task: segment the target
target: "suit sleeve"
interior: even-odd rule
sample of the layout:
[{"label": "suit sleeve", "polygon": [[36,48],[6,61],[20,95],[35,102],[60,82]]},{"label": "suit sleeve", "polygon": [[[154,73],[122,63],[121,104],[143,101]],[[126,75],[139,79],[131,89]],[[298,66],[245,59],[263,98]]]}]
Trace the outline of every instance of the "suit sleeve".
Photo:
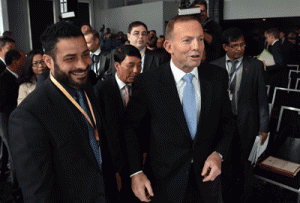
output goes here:
[{"label": "suit sleeve", "polygon": [[259,117],[260,125],[259,132],[263,132],[268,133],[269,131],[269,108],[268,103],[266,86],[264,76],[263,67],[263,63],[259,61],[258,60],[259,63],[257,68],[258,70],[258,91],[257,89],[258,94],[257,99],[258,97],[258,102],[257,100],[259,111]]},{"label": "suit sleeve", "polygon": [[133,174],[137,172],[142,170],[141,143],[139,142],[140,140],[138,137],[139,127],[142,126],[149,113],[146,100],[146,96],[142,90],[142,88],[139,83],[136,76],[134,83],[133,94],[127,106],[124,121],[124,132],[126,143],[128,160],[130,164],[130,174]]},{"label": "suit sleeve", "polygon": [[266,71],[270,71],[283,69],[285,66],[286,65],[284,57],[281,51],[279,46],[273,46],[273,55],[275,63],[275,65],[269,66],[266,67]]},{"label": "suit sleeve", "polygon": [[13,164],[19,184],[23,194],[24,202],[49,202],[53,201],[51,198],[51,190],[53,189],[54,171],[52,167],[52,156],[50,150],[49,140],[43,128],[35,116],[23,109],[17,109],[12,114],[9,120],[9,145],[12,155]]}]

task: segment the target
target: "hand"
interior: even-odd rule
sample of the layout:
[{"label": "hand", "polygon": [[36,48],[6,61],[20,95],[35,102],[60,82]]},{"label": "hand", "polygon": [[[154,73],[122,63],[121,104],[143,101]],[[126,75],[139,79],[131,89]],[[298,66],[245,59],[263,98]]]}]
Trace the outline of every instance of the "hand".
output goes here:
[{"label": "hand", "polygon": [[211,43],[213,38],[211,34],[209,34],[206,32],[204,32],[204,39],[209,45]]},{"label": "hand", "polygon": [[205,162],[201,175],[204,176],[203,182],[212,181],[214,181],[217,176],[221,174],[221,166],[222,160],[219,154],[215,153],[212,153],[207,159]]},{"label": "hand", "polygon": [[265,60],[262,61],[264,65],[265,68],[266,66]]},{"label": "hand", "polygon": [[119,173],[116,173],[116,177],[118,190],[120,192],[122,186],[121,181],[121,177]]},{"label": "hand", "polygon": [[136,174],[131,178],[132,188],[132,189],[136,197],[137,197],[141,200],[140,201],[146,202],[150,202],[151,200],[150,196],[154,196],[150,181],[149,180],[146,175],[143,172]]},{"label": "hand", "polygon": [[262,139],[261,144],[262,146],[266,140],[268,136],[268,133],[260,132],[259,131],[259,135],[262,135]]}]

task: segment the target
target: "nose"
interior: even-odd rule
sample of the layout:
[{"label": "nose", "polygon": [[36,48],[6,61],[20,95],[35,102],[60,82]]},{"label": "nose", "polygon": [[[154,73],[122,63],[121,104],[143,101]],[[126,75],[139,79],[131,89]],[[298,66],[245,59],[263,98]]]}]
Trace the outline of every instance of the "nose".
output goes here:
[{"label": "nose", "polygon": [[139,74],[141,71],[141,66],[139,65],[135,65],[137,66],[134,66],[133,72],[137,74]]},{"label": "nose", "polygon": [[79,58],[77,62],[77,68],[83,69],[83,70],[87,68],[88,64],[90,67],[92,63],[91,57],[87,57],[85,58]]},{"label": "nose", "polygon": [[193,50],[199,50],[200,49],[202,45],[202,41],[200,41],[196,39],[194,40],[193,41],[192,46]]}]

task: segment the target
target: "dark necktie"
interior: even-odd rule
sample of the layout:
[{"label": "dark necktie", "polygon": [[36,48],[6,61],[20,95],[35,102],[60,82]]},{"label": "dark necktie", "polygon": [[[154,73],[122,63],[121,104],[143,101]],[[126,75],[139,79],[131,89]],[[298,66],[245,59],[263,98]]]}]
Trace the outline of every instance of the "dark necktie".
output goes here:
[{"label": "dark necktie", "polygon": [[232,100],[231,102],[232,106],[232,110],[233,114],[237,115],[236,97],[237,96],[236,93],[236,85],[237,75],[236,66],[238,62],[236,59],[235,61],[231,61],[232,67],[231,65],[230,75],[229,73],[230,79],[229,78],[230,84],[230,89],[232,96]]},{"label": "dark necktie", "polygon": [[[85,121],[88,127],[88,131],[89,135],[90,144],[92,148],[98,163],[101,169],[102,159],[100,149],[100,147],[97,142],[95,136],[94,129],[88,121],[84,118]],[[77,93],[77,99],[76,97],[73,99],[77,100],[77,101],[81,107],[87,114],[92,122],[94,122],[93,121],[90,110],[87,104],[86,98],[82,90],[77,90],[76,95]]]},{"label": "dark necktie", "polygon": [[182,102],[183,108],[184,113],[192,139],[194,140],[196,134],[197,128],[197,116],[196,101],[194,87],[192,81],[192,80],[194,76],[193,74],[187,74],[182,78],[186,83],[186,85],[184,89]]},{"label": "dark necktie", "polygon": [[91,66],[91,70],[94,70],[94,66],[95,60],[94,62],[95,58],[94,60],[95,56],[95,54],[91,54],[92,64]]}]

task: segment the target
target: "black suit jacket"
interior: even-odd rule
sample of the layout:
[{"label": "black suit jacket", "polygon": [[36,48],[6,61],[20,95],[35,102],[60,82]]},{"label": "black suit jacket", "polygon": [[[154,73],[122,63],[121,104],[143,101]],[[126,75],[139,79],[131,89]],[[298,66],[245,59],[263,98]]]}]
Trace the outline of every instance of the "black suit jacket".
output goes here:
[{"label": "black suit jacket", "polygon": [[118,85],[115,79],[115,75],[104,81],[99,81],[94,87],[95,94],[98,99],[102,113],[105,118],[104,120],[106,127],[109,143],[110,147],[116,149],[112,155],[114,157],[113,161],[116,172],[120,172],[124,164],[124,154],[125,150],[123,135],[123,118],[125,111],[123,104],[123,101],[121,97]]},{"label": "black suit jacket", "polygon": [[6,69],[5,70],[0,76],[0,111],[1,113],[5,113],[8,115],[14,110],[17,105],[17,101],[19,90],[19,85],[17,82],[17,78]]},{"label": "black suit jacket", "polygon": [[1,60],[0,61],[0,75],[4,72],[6,68],[6,64]]},{"label": "black suit jacket", "polygon": [[[140,144],[137,139],[141,137],[145,140],[149,148],[144,168],[144,172],[151,182],[155,195],[153,200],[159,202],[181,202],[186,191],[192,158],[198,185],[208,189],[203,195],[211,202],[216,202],[220,200],[214,196],[211,188],[214,182],[203,183],[201,173],[205,161],[209,155],[215,151],[220,152],[225,158],[232,138],[232,116],[229,98],[227,92],[228,77],[227,72],[218,67],[207,64],[203,64],[198,68],[201,91],[201,112],[196,136],[194,141],[192,140],[185,118],[169,62],[156,69],[136,76],[133,90],[133,94],[128,104],[125,119],[125,134],[131,174],[136,172],[142,170],[141,153],[139,149]],[[139,133],[139,127],[143,125],[147,124],[151,130],[144,130],[143,133]],[[215,188],[215,192],[219,190]]]},{"label": "black suit jacket", "polygon": [[282,51],[282,46],[279,41],[275,42],[273,46],[272,45],[269,51],[273,56],[275,63],[275,65],[269,66],[266,67],[266,83],[272,86],[284,87],[286,88],[287,87],[288,75],[288,70],[286,64],[286,60]]},{"label": "black suit jacket", "polygon": [[[268,133],[269,131],[268,124],[269,126],[269,110],[264,76],[263,67],[263,63],[259,60],[244,56],[243,59],[243,69],[241,82],[238,95],[238,105],[237,103],[238,113],[237,120],[238,132],[242,137],[241,142],[242,144],[241,149],[243,149],[243,155],[244,159],[248,159],[249,154],[255,138],[259,132],[264,132]],[[212,64],[222,67],[226,70],[226,56],[212,62]]]},{"label": "black suit jacket", "polygon": [[[13,162],[19,183],[22,190],[25,202],[100,202],[103,197],[110,200],[106,202],[118,202],[118,196],[115,178],[115,173],[110,169],[114,166],[111,162],[110,150],[107,145],[103,121],[99,105],[95,98],[92,86],[88,85],[85,89],[93,107],[95,115],[97,119],[97,126],[99,134],[102,160],[102,170],[100,169],[89,141],[88,127],[81,113],[52,82],[49,78],[22,102],[10,116],[9,125],[9,146],[12,152]],[[104,177],[105,191],[101,181]]]},{"label": "black suit jacket", "polygon": [[101,53],[98,55],[94,56],[94,60],[92,61],[95,61],[94,67],[94,71],[96,74],[97,80],[101,79],[103,78],[105,73],[109,68],[110,62],[110,58],[105,54]]}]

